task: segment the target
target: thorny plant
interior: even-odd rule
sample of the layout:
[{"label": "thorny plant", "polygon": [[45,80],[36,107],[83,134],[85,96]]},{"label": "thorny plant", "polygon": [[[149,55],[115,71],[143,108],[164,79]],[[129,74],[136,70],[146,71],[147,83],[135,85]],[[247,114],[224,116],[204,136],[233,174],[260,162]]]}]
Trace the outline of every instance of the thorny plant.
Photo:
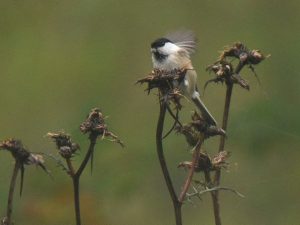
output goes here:
[{"label": "thorny plant", "polygon": [[[222,53],[218,61],[208,67],[207,70],[214,73],[216,77],[206,82],[204,89],[212,82],[219,83],[225,83],[227,88],[226,93],[224,111],[223,115],[222,128],[218,128],[213,126],[209,126],[203,118],[195,112],[190,123],[183,125],[179,120],[179,112],[182,107],[179,101],[183,96],[173,83],[180,83],[184,78],[186,71],[185,69],[178,69],[170,72],[162,70],[155,69],[146,77],[136,82],[141,84],[145,83],[149,84],[146,90],[149,94],[152,89],[156,88],[158,91],[160,110],[156,133],[156,144],[158,156],[166,184],[174,206],[176,225],[182,225],[181,207],[184,200],[191,201],[192,197],[196,197],[200,198],[204,193],[211,193],[213,203],[215,222],[216,225],[221,225],[219,201],[219,190],[225,190],[230,191],[241,197],[244,196],[232,188],[220,186],[221,169],[226,168],[228,164],[227,160],[230,153],[224,149],[225,143],[225,133],[228,121],[230,103],[233,85],[237,84],[248,91],[250,88],[248,82],[242,78],[240,72],[245,66],[249,67],[259,81],[258,77],[254,69],[254,65],[256,65],[266,58],[259,50],[248,50],[243,43],[236,43],[231,47],[227,47]],[[186,161],[179,163],[178,167],[182,167],[189,170],[181,192],[178,196],[175,190],[169,173],[164,155],[162,140],[173,131],[173,130],[185,136],[187,142],[193,149],[193,156],[192,161]],[[205,139],[215,135],[220,135],[219,151],[212,159],[207,152],[201,150],[201,146]],[[172,127],[163,137],[163,132],[166,110],[175,121]],[[194,172],[202,172],[205,178],[205,182],[194,181],[195,185],[192,185],[193,192],[188,193],[191,184]],[[228,59],[238,59],[237,66],[233,65]],[[172,102],[175,107],[175,114],[170,108]],[[210,178],[212,173],[214,173],[214,179]]]},{"label": "thorny plant", "polygon": [[[174,84],[182,82],[186,73],[186,69],[177,69],[170,72],[162,70],[155,69],[146,77],[136,82],[141,84],[146,83],[148,84],[147,90],[149,94],[152,89],[158,89],[160,110],[156,133],[156,145],[158,157],[166,184],[174,207],[175,215],[176,225],[182,225],[182,218],[181,209],[187,193],[191,184],[196,165],[198,164],[202,144],[205,139],[215,135],[224,135],[223,130],[213,126],[209,126],[205,120],[201,116],[196,113],[192,116],[192,122],[187,125],[183,125],[179,120],[179,112],[182,107],[180,100],[183,96],[178,88]],[[189,168],[189,172],[183,184],[182,191],[178,194],[176,193],[165,159],[163,147],[163,139],[169,135],[174,130],[186,136],[187,141],[193,148],[193,152],[192,161]],[[165,115],[167,111],[174,120],[174,123],[170,130],[164,136],[163,133]],[[175,109],[175,114],[169,105],[173,104]]]},{"label": "thorny plant", "polygon": [[[246,90],[250,90],[250,87],[247,81],[242,78],[241,73],[242,69],[246,66],[253,72],[257,79],[260,84],[259,79],[253,67],[263,61],[267,57],[262,54],[260,50],[250,50],[243,44],[239,42],[238,43],[234,43],[231,47],[227,47],[221,54],[218,61],[211,65],[207,67],[207,71],[215,73],[215,78],[206,82],[205,87],[210,83],[213,82],[217,83],[221,82],[226,84],[226,92],[222,124],[222,128],[225,132],[227,129],[232,92],[234,84],[237,84]],[[205,176],[206,186],[211,189],[211,193],[213,204],[215,223],[217,225],[221,225],[220,207],[219,200],[219,190],[227,190],[220,187],[221,171],[222,167],[220,167],[215,169],[213,180],[211,177],[211,171],[204,171]],[[221,135],[219,146],[218,153],[220,156],[224,152],[225,146],[225,137]],[[239,60],[235,66],[231,63],[233,59]]]},{"label": "thorny plant", "polygon": [[85,121],[80,125],[80,129],[83,134],[88,134],[89,136],[90,143],[87,151],[82,162],[76,171],[73,165],[72,160],[76,153],[79,149],[79,145],[72,141],[70,135],[63,132],[51,133],[49,131],[48,135],[56,144],[56,146],[60,155],[65,161],[66,165],[62,162],[58,160],[58,165],[62,167],[72,179],[73,183],[74,199],[75,217],[76,221],[76,225],[81,225],[80,207],[79,188],[80,182],[80,177],[86,166],[89,161],[91,161],[91,169],[93,166],[93,156],[96,143],[98,138],[107,138],[112,141],[119,143],[123,147],[125,147],[123,143],[116,135],[109,131],[107,126],[105,123],[105,119],[103,115],[99,109],[96,108],[91,110]]},{"label": "thorny plant", "polygon": [[20,182],[20,197],[22,194],[23,186],[25,169],[25,165],[35,165],[42,168],[45,172],[49,174],[49,173],[44,164],[44,160],[42,155],[32,153],[25,148],[20,140],[15,139],[11,138],[6,140],[5,140],[0,143],[0,149],[9,151],[12,155],[15,161],[14,168],[11,179],[10,184],[8,197],[7,208],[6,216],[1,220],[1,225],[13,225],[12,217],[13,203],[13,199],[16,182],[17,177],[20,170],[21,177]]}]

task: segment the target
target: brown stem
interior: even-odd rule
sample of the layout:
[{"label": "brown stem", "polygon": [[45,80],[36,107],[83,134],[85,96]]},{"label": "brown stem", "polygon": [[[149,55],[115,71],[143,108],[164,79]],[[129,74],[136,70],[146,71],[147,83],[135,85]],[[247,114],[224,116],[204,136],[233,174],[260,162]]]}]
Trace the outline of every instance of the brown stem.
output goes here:
[{"label": "brown stem", "polygon": [[73,178],[75,174],[75,171],[71,161],[70,158],[66,158],[66,162],[69,170],[68,172],[71,177]]},{"label": "brown stem", "polygon": [[201,146],[204,138],[200,137],[195,147],[194,153],[193,154],[193,158],[192,162],[191,167],[187,176],[185,183],[178,199],[178,201],[182,204],[186,195],[187,192],[190,186],[193,176],[195,169],[196,164],[198,161],[200,153]]},{"label": "brown stem", "polygon": [[15,187],[16,181],[18,174],[19,170],[21,166],[20,162],[17,160],[16,159],[14,169],[12,175],[10,185],[8,198],[7,207],[7,211],[4,225],[12,225],[12,215],[13,203],[13,199]]},{"label": "brown stem", "polygon": [[[222,129],[226,132],[228,122],[230,105],[232,93],[233,85],[232,83],[227,83],[226,86],[227,87],[226,91],[226,95],[224,108],[222,125]],[[219,192],[214,190],[211,194],[213,204],[215,223],[215,225],[221,225],[220,207],[219,200]],[[221,170],[219,169],[215,171],[214,182],[214,186],[219,186],[220,182],[221,174]],[[221,136],[220,138],[219,151],[220,152],[224,150],[225,144],[225,136]]]},{"label": "brown stem", "polygon": [[79,177],[73,177],[73,182],[74,198],[75,213],[76,221],[76,225],[81,225],[80,207],[79,188]]},{"label": "brown stem", "polygon": [[90,137],[90,144],[87,152],[84,159],[81,164],[79,168],[75,174],[75,177],[80,177],[88,162],[94,150],[94,148],[96,144],[97,135],[95,135],[91,134]]},{"label": "brown stem", "polygon": [[[231,100],[232,92],[233,88],[233,84],[232,83],[228,83],[227,85],[226,83],[226,95],[224,109],[223,115],[222,128],[225,132],[227,129],[228,120],[229,116],[229,112]],[[221,135],[220,140],[219,148],[219,152],[223,151],[225,146],[225,135]]]},{"label": "brown stem", "polygon": [[[231,99],[233,88],[233,83],[229,81],[230,82],[226,82],[226,93],[224,109],[223,114],[222,128],[225,132],[227,129],[228,122],[229,116],[229,114]],[[219,191],[215,191],[211,193],[213,204],[214,211],[215,223],[217,225],[221,225],[220,207],[219,200]],[[214,186],[219,186],[221,177],[221,169],[217,169],[215,173],[214,180]],[[220,136],[219,152],[224,151],[225,145],[225,136]],[[240,61],[237,66],[234,72],[234,74],[239,74],[245,65],[244,62]]]},{"label": "brown stem", "polygon": [[96,144],[97,135],[91,135],[90,138],[90,144],[87,152],[84,159],[76,173],[70,159],[68,158],[67,157],[66,161],[69,171],[69,173],[72,178],[73,183],[74,201],[74,205],[76,221],[76,225],[81,225],[80,205],[80,198],[79,193],[80,188],[79,183],[80,185],[80,177],[88,162],[94,150],[94,148]]},{"label": "brown stem", "polygon": [[178,200],[171,178],[169,173],[164,155],[163,148],[163,142],[162,144],[163,136],[163,130],[166,111],[167,107],[166,103],[163,99],[160,105],[160,110],[158,122],[157,121],[156,140],[157,152],[159,160],[163,174],[169,193],[173,203],[175,214],[176,225],[182,225],[181,208],[182,204]]}]

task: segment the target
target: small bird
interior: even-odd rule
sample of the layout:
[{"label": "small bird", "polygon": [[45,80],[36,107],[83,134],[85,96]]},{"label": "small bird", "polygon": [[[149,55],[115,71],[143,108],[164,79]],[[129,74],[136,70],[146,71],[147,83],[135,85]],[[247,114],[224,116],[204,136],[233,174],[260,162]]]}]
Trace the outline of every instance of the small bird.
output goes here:
[{"label": "small bird", "polygon": [[183,95],[192,100],[208,123],[209,125],[216,126],[217,122],[210,113],[200,98],[197,86],[197,74],[193,66],[190,58],[191,54],[195,52],[196,44],[196,37],[192,31],[178,31],[164,37],[156,39],[151,45],[152,60],[154,69],[158,69],[168,71],[172,71],[176,69],[186,69],[186,74],[184,79],[180,84],[175,84],[181,91]]}]

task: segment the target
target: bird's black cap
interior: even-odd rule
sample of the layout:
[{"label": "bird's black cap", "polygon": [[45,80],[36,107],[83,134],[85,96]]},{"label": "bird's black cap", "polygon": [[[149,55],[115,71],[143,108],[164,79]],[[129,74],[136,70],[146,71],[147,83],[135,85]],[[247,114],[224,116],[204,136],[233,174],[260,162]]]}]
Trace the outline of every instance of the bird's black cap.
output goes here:
[{"label": "bird's black cap", "polygon": [[157,48],[161,47],[165,45],[165,43],[169,43],[168,42],[172,43],[173,42],[166,38],[160,38],[151,43],[151,48]]}]

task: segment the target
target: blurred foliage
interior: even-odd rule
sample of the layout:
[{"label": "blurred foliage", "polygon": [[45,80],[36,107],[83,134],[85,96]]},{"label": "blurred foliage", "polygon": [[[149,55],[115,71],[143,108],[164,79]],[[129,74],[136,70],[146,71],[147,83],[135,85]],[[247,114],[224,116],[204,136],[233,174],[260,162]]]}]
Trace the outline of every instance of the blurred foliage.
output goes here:
[{"label": "blurred foliage", "polygon": [[[250,71],[242,75],[251,83],[250,93],[235,86],[231,111],[226,149],[232,152],[229,173],[224,173],[222,183],[238,190],[246,196],[244,200],[226,192],[221,193],[221,207],[224,224],[270,224],[274,225],[295,224],[300,222],[298,193],[300,186],[299,146],[300,142],[299,97],[300,76],[298,75],[299,25],[300,2],[295,0],[283,2],[276,0],[267,1],[249,0],[239,1],[185,0],[148,1],[94,0],[42,0],[1,0],[0,5],[1,10],[0,21],[0,103],[2,107],[0,113],[0,140],[10,137],[20,138],[30,151],[57,154],[52,144],[44,135],[49,131],[62,129],[72,134],[74,141],[80,143],[81,151],[86,151],[87,138],[79,133],[79,125],[92,107],[100,107],[105,115],[109,115],[107,122],[111,130],[118,133],[128,148],[124,150],[105,140],[96,145],[94,172],[91,177],[87,170],[82,178],[82,215],[84,224],[146,225],[173,224],[173,211],[156,157],[155,146],[155,131],[158,109],[155,95],[147,96],[142,87],[133,85],[135,81],[148,73],[151,69],[149,45],[152,40],[168,32],[184,27],[195,31],[199,40],[198,52],[193,58],[194,65],[198,72],[200,88],[211,76],[205,70],[206,66],[214,62],[223,46],[242,40],[249,48],[257,48],[272,56],[256,68],[262,84],[260,87]],[[43,175],[41,170],[28,167],[22,200],[16,195],[14,217],[16,224],[28,225],[41,224],[48,225],[73,224],[73,212],[71,183],[53,162],[49,159],[46,166],[52,170],[54,181]],[[186,173],[176,168],[178,162],[190,159],[184,139],[172,134],[165,145],[169,164],[178,191]],[[188,224],[212,224],[213,219],[210,198],[207,194],[195,207],[189,204],[184,205],[184,221]],[[1,173],[0,180],[0,213],[4,214],[10,175],[13,161],[8,153],[0,152]],[[221,121],[225,87],[221,85],[208,87],[205,93],[204,100],[211,112]],[[218,138],[206,141],[205,150],[215,153]],[[185,106],[184,118],[190,118],[189,111],[193,106]]]}]

